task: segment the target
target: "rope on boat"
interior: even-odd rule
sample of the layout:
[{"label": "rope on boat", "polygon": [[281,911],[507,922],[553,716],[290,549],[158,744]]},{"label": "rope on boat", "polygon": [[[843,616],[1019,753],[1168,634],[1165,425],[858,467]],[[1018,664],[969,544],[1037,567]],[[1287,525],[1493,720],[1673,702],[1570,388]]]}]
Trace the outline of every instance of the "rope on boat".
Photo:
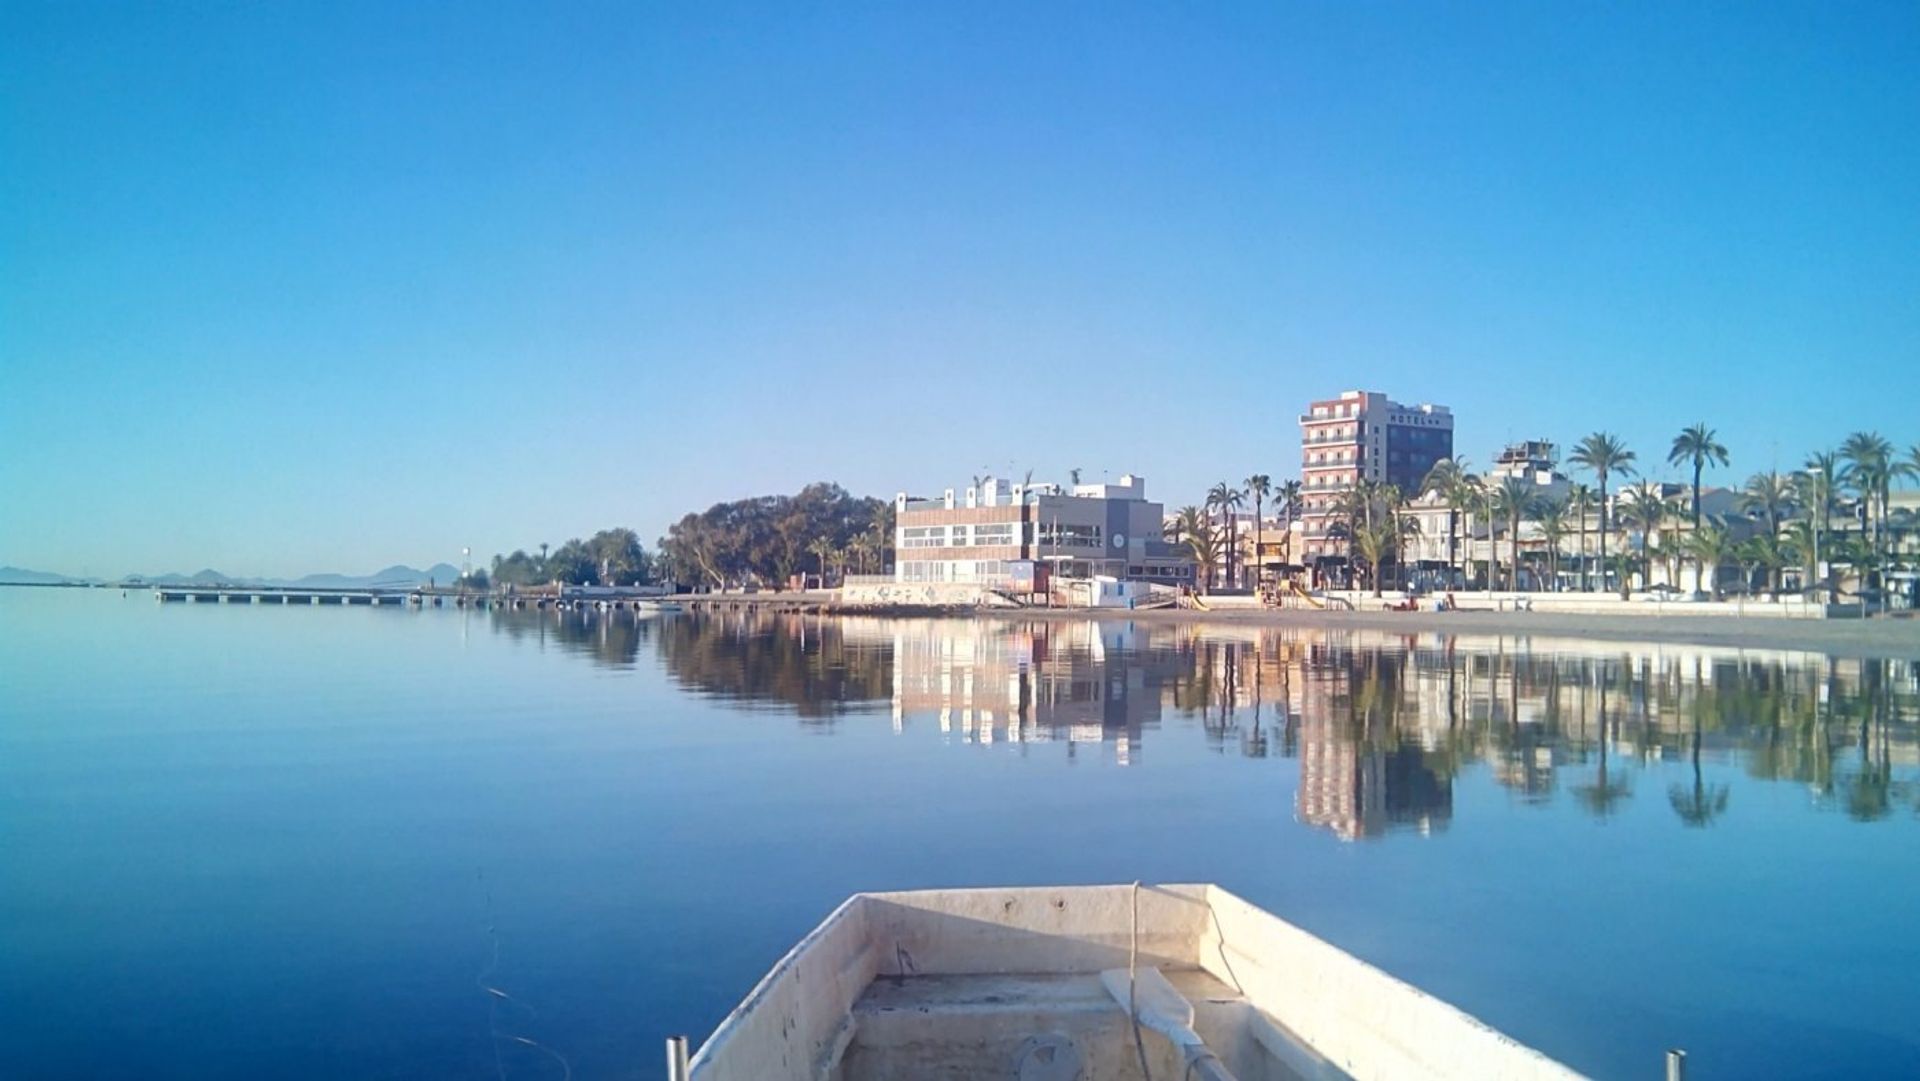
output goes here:
[{"label": "rope on boat", "polygon": [[1140,882],[1136,879],[1131,886],[1131,912],[1128,974],[1129,982],[1128,1012],[1141,1073],[1142,1081],[1152,1081],[1143,1042],[1136,999],[1138,943],[1138,902]]}]

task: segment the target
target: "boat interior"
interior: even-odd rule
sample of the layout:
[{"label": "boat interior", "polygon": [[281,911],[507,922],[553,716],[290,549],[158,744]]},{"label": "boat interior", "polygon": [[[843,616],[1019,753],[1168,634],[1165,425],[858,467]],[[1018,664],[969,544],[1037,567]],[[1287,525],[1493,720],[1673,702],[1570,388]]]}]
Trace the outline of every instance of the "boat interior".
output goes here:
[{"label": "boat interior", "polygon": [[1210,884],[943,890],[855,895],[796,946],[715,1032],[690,1063],[696,1081],[785,1078],[800,1081],[1005,1078],[1020,1081],[1289,1081],[1355,1078],[1572,1078],[1573,1072],[1445,1004]]}]

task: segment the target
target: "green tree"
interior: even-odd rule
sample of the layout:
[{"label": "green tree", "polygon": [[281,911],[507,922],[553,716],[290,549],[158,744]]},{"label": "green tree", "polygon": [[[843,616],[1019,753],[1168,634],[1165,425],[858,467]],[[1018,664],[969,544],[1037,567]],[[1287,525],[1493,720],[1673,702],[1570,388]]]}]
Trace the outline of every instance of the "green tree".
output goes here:
[{"label": "green tree", "polygon": [[1606,564],[1609,509],[1609,481],[1611,477],[1632,475],[1636,456],[1615,434],[1601,431],[1590,434],[1579,443],[1569,457],[1569,462],[1592,472],[1596,478],[1599,490],[1599,523],[1600,557],[1602,565]]},{"label": "green tree", "polygon": [[1168,540],[1187,545],[1197,565],[1203,590],[1210,589],[1214,565],[1218,555],[1218,537],[1206,514],[1200,507],[1187,504],[1178,511],[1173,521],[1164,526]]},{"label": "green tree", "polygon": [[1536,505],[1536,519],[1547,553],[1549,589],[1558,593],[1561,547],[1567,531],[1568,502],[1564,500],[1542,499]]},{"label": "green tree", "polygon": [[1844,479],[1860,497],[1870,530],[1872,551],[1877,557],[1885,552],[1884,528],[1886,522],[1890,483],[1895,465],[1892,444],[1878,433],[1856,432],[1847,437],[1840,449],[1840,456],[1845,461]]},{"label": "green tree", "polygon": [[1263,537],[1262,507],[1265,500],[1272,491],[1273,483],[1269,475],[1256,473],[1243,481],[1243,487],[1253,500],[1255,506],[1254,581],[1258,584],[1263,566],[1261,548]]},{"label": "green tree", "polygon": [[1794,488],[1791,479],[1774,471],[1753,474],[1747,481],[1739,494],[1740,508],[1750,513],[1759,513],[1768,534],[1777,535],[1794,499]]},{"label": "green tree", "polygon": [[1234,562],[1235,551],[1238,546],[1238,532],[1235,526],[1236,511],[1243,505],[1244,493],[1226,481],[1221,481],[1210,490],[1206,498],[1207,508],[1220,517],[1222,551],[1224,555],[1224,582],[1229,589],[1235,586]]},{"label": "green tree", "polygon": [[1567,506],[1569,513],[1575,517],[1578,527],[1578,560],[1580,568],[1580,592],[1586,592],[1589,586],[1587,547],[1587,517],[1594,507],[1594,494],[1591,488],[1584,484],[1574,484],[1570,489]]},{"label": "green tree", "polygon": [[571,585],[586,585],[598,579],[598,565],[593,552],[582,539],[570,539],[554,550],[545,561],[545,568],[550,581]]},{"label": "green tree", "polygon": [[838,556],[838,548],[830,536],[815,536],[808,544],[807,551],[817,558],[822,588],[826,588],[830,579],[830,563]]},{"label": "green tree", "polygon": [[613,528],[597,532],[586,543],[585,547],[594,566],[597,579],[601,585],[640,584],[649,580],[651,569],[649,558],[635,531],[625,528]]},{"label": "green tree", "polygon": [[1660,544],[1665,524],[1672,508],[1660,495],[1656,485],[1649,484],[1634,489],[1621,513],[1623,523],[1639,530],[1642,535],[1642,547],[1646,572],[1646,587],[1652,587],[1652,560]]},{"label": "green tree", "polygon": [[1460,563],[1463,582],[1469,576],[1464,566],[1465,558],[1460,549],[1459,536],[1460,528],[1469,508],[1474,503],[1477,478],[1473,478],[1463,458],[1444,458],[1434,464],[1420,483],[1420,494],[1432,493],[1448,505],[1448,555],[1450,563]]},{"label": "green tree", "polygon": [[1707,520],[1687,537],[1685,548],[1695,561],[1699,576],[1707,583],[1714,601],[1722,599],[1719,583],[1719,569],[1728,562],[1733,553],[1734,544],[1725,528],[1713,520]]},{"label": "green tree", "polygon": [[1376,598],[1382,595],[1381,568],[1386,559],[1393,554],[1396,542],[1394,525],[1385,519],[1373,522],[1365,522],[1350,526],[1352,546],[1367,570],[1368,582]]},{"label": "green tree", "polygon": [[1701,505],[1700,500],[1702,472],[1705,467],[1715,464],[1725,466],[1729,464],[1728,450],[1718,441],[1716,432],[1701,421],[1681,431],[1673,440],[1667,460],[1671,464],[1690,464],[1692,471],[1691,500],[1691,515],[1693,527],[1698,528],[1701,518]]},{"label": "green tree", "polygon": [[[1531,512],[1535,494],[1534,486],[1524,479],[1509,476],[1490,490],[1491,501],[1489,507],[1491,517],[1506,521],[1508,528],[1510,566],[1507,582],[1508,591],[1518,592],[1520,588],[1519,576],[1520,566],[1519,546],[1522,520]],[[1493,551],[1492,565],[1498,567],[1497,538]]]},{"label": "green tree", "polygon": [[1302,483],[1297,479],[1289,479],[1279,484],[1275,492],[1274,503],[1277,512],[1282,515],[1290,528],[1302,507]]}]

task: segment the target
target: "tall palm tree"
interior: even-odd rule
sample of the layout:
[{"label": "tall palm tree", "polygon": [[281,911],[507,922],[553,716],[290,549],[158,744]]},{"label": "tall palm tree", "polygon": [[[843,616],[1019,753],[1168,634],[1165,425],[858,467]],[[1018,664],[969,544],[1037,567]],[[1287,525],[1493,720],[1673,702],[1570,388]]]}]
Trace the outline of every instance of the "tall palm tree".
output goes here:
[{"label": "tall palm tree", "polygon": [[1599,489],[1599,520],[1600,558],[1603,569],[1602,586],[1604,590],[1604,569],[1607,558],[1608,513],[1609,509],[1608,488],[1610,478],[1614,476],[1627,476],[1633,474],[1636,455],[1616,435],[1600,430],[1589,435],[1580,442],[1569,457],[1569,462],[1595,473]]},{"label": "tall palm tree", "polygon": [[1695,528],[1699,527],[1701,515],[1700,495],[1702,469],[1714,463],[1724,467],[1730,463],[1727,449],[1718,442],[1716,432],[1701,422],[1682,430],[1674,439],[1667,459],[1670,464],[1690,463],[1692,470],[1692,495],[1691,510],[1692,522]]},{"label": "tall palm tree", "polygon": [[1855,432],[1846,439],[1840,449],[1840,456],[1846,463],[1844,478],[1860,496],[1870,519],[1872,549],[1876,555],[1881,553],[1890,482],[1894,465],[1892,444],[1877,433]]},{"label": "tall palm tree", "polygon": [[862,535],[866,541],[868,550],[874,559],[876,571],[885,571],[889,554],[893,552],[894,533],[882,521],[874,521]]},{"label": "tall palm tree", "polygon": [[1302,493],[1302,482],[1297,479],[1290,479],[1281,483],[1275,491],[1275,500],[1276,510],[1284,516],[1290,527],[1300,508]]},{"label": "tall palm tree", "polygon": [[1228,588],[1232,588],[1235,582],[1233,560],[1238,537],[1234,522],[1235,511],[1243,504],[1244,493],[1226,481],[1220,481],[1207,494],[1207,505],[1209,509],[1219,514],[1223,528],[1225,560],[1225,577]]},{"label": "tall palm tree", "polygon": [[1653,484],[1648,484],[1634,490],[1630,502],[1620,511],[1624,521],[1639,528],[1642,532],[1647,586],[1651,586],[1652,559],[1662,540],[1663,529],[1671,509]]},{"label": "tall palm tree", "polygon": [[1819,573],[1814,560],[1816,550],[1815,522],[1808,517],[1790,523],[1785,534],[1789,549],[1802,571],[1802,590],[1810,599],[1814,581]]},{"label": "tall palm tree", "polygon": [[1464,509],[1467,528],[1468,546],[1467,570],[1470,579],[1473,560],[1471,552],[1477,525],[1482,523],[1486,524],[1489,556],[1486,583],[1486,588],[1490,591],[1494,588],[1495,560],[1492,503],[1492,490],[1483,478],[1470,475],[1463,478],[1460,496]]},{"label": "tall palm tree", "polygon": [[1594,507],[1594,493],[1588,485],[1582,483],[1571,486],[1566,508],[1577,520],[1579,536],[1578,545],[1578,556],[1580,567],[1580,591],[1585,592],[1588,588],[1587,549],[1587,515]]},{"label": "tall palm tree", "polygon": [[807,546],[807,551],[811,554],[815,555],[819,562],[822,589],[827,587],[829,571],[829,563],[836,553],[836,547],[830,537],[822,536],[813,539]]},{"label": "tall palm tree", "polygon": [[1420,536],[1420,522],[1411,512],[1410,502],[1397,485],[1387,485],[1386,492],[1388,519],[1393,526],[1395,563],[1398,588],[1407,589],[1409,570],[1405,554],[1416,550],[1412,544]]},{"label": "tall palm tree", "polygon": [[[1521,521],[1531,510],[1535,492],[1532,484],[1518,477],[1507,477],[1490,491],[1490,517],[1507,520],[1509,536],[1510,570],[1507,581],[1509,591],[1519,592],[1519,546]],[[1492,565],[1498,566],[1496,537]]]},{"label": "tall palm tree", "polygon": [[1255,519],[1254,572],[1255,586],[1259,584],[1260,575],[1263,564],[1261,550],[1263,536],[1262,507],[1273,486],[1271,478],[1267,475],[1257,473],[1247,478],[1243,483],[1244,489],[1252,498],[1255,504]]},{"label": "tall palm tree", "polygon": [[1165,526],[1165,532],[1169,540],[1185,543],[1193,555],[1199,571],[1204,575],[1202,585],[1210,587],[1214,562],[1217,557],[1217,535],[1202,508],[1189,504],[1178,511],[1174,520]]},{"label": "tall palm tree", "polygon": [[1738,498],[1743,511],[1760,513],[1766,524],[1766,535],[1777,536],[1784,518],[1791,507],[1794,497],[1794,487],[1791,480],[1774,470],[1763,473],[1756,473],[1747,480]]},{"label": "tall palm tree", "polygon": [[1569,503],[1565,500],[1542,499],[1536,503],[1536,520],[1547,549],[1549,590],[1559,592],[1558,574],[1561,544],[1567,532],[1567,518]]},{"label": "tall palm tree", "polygon": [[1766,571],[1765,585],[1769,593],[1779,593],[1779,573],[1793,555],[1792,547],[1783,534],[1758,532],[1736,546],[1736,556],[1746,569],[1744,578],[1748,589],[1752,588],[1753,571],[1760,568]]},{"label": "tall palm tree", "polygon": [[1352,546],[1356,555],[1364,562],[1374,597],[1382,596],[1381,567],[1387,557],[1395,548],[1394,526],[1387,520],[1381,521],[1358,524],[1351,527]]},{"label": "tall palm tree", "polygon": [[1809,554],[1809,581],[1820,576],[1819,563],[1819,552],[1825,536],[1831,533],[1831,514],[1834,503],[1834,486],[1840,480],[1844,464],[1836,452],[1816,452],[1806,459],[1803,472],[1799,475],[1801,506],[1809,511],[1812,522],[1812,548]]},{"label": "tall palm tree", "polygon": [[1430,469],[1420,484],[1420,494],[1435,494],[1448,504],[1448,562],[1454,564],[1460,560],[1459,529],[1468,499],[1467,482],[1470,476],[1463,458],[1442,458]]},{"label": "tall palm tree", "polygon": [[1699,568],[1699,576],[1708,582],[1713,600],[1721,600],[1718,571],[1732,556],[1734,545],[1726,530],[1716,522],[1709,520],[1689,535],[1684,546]]}]

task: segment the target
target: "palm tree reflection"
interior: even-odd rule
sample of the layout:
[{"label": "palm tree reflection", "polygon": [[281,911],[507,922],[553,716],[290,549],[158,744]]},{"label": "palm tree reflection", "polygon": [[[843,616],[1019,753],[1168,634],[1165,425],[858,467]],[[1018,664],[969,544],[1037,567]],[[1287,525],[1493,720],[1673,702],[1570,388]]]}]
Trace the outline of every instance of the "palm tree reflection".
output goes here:
[{"label": "palm tree reflection", "polygon": [[1537,638],[1421,636],[1319,629],[1080,620],[920,620],[744,615],[637,618],[630,613],[564,614],[495,612],[496,632],[568,651],[607,667],[634,668],[651,656],[683,688],[732,708],[782,712],[829,731],[835,717],[890,710],[898,732],[927,723],[948,742],[1044,754],[1050,744],[1066,759],[1140,766],[1145,742],[1181,738],[1185,729],[1210,753],[1298,764],[1292,799],[1296,818],[1350,840],[1449,826],[1456,780],[1478,774],[1504,787],[1524,806],[1554,807],[1564,786],[1572,805],[1602,821],[1628,813],[1637,775],[1685,758],[1691,779],[1668,786],[1670,807],[1685,827],[1707,827],[1729,814],[1735,769],[1751,783],[1802,783],[1816,802],[1863,822],[1884,819],[1905,803],[1920,809],[1920,665],[1910,661],[1846,659],[1665,644],[1636,648]]}]

